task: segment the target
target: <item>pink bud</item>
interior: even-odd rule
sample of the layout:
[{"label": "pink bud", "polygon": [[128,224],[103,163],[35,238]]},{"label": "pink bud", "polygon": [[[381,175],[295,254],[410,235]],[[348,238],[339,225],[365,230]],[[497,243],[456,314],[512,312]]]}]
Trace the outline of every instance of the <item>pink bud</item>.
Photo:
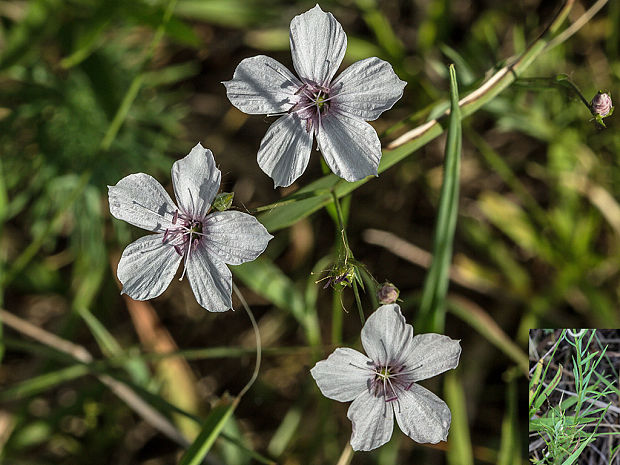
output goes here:
[{"label": "pink bud", "polygon": [[377,293],[377,296],[380,304],[382,305],[395,303],[398,299],[399,295],[399,290],[391,283],[386,281],[384,284],[382,284]]},{"label": "pink bud", "polygon": [[605,117],[609,115],[613,107],[612,100],[608,93],[599,91],[594,97],[590,105],[591,110],[594,115],[598,115],[602,117]]}]

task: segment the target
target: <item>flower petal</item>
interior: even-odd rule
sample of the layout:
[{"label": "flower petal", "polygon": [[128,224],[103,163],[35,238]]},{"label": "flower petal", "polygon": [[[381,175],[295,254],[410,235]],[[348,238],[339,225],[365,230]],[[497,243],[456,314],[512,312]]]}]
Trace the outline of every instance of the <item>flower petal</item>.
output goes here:
[{"label": "flower petal", "polygon": [[226,265],[199,243],[191,251],[189,256],[186,260],[187,271],[187,276],[198,303],[204,308],[212,312],[223,312],[232,308],[232,274]]},{"label": "flower petal", "polygon": [[311,373],[323,395],[331,399],[343,402],[354,400],[362,391],[368,390],[368,382],[373,375],[372,368],[372,362],[369,358],[357,351],[349,348],[337,348],[327,359],[317,362],[311,370]]},{"label": "flower petal", "polygon": [[163,244],[164,234],[156,234],[142,237],[127,246],[123,252],[117,268],[117,275],[123,286],[122,292],[136,300],[146,300],[160,296],[169,285],[175,274],[182,257],[176,251],[170,243]]},{"label": "flower petal", "polygon": [[246,213],[235,211],[225,211],[223,212],[214,212],[206,217],[203,231],[205,235],[202,240],[208,251],[227,264],[237,265],[256,259],[265,249],[269,241],[273,237],[256,218]]},{"label": "flower petal", "polygon": [[154,232],[162,232],[166,229],[173,227],[172,220],[177,207],[159,182],[149,175],[142,173],[138,173],[124,177],[114,186],[108,186],[108,191],[110,211],[112,215],[133,225]]},{"label": "flower petal", "polygon": [[367,121],[375,120],[385,111],[390,109],[403,96],[403,90],[407,83],[399,79],[389,63],[378,58],[372,57],[357,62],[350,66],[341,73],[331,85],[332,107],[341,112],[350,114],[361,118]]},{"label": "flower petal", "polygon": [[286,187],[293,183],[305,170],[309,161],[312,144],[312,131],[306,131],[306,121],[301,119],[295,114],[291,114],[280,118],[272,124],[261,142],[257,157],[260,168],[274,180],[274,187],[282,186]]},{"label": "flower petal", "polygon": [[335,174],[351,182],[359,180],[370,175],[376,176],[381,154],[381,145],[375,129],[364,121],[356,117],[350,117],[345,114],[330,112],[322,118],[321,126],[317,135],[318,145],[326,162]]},{"label": "flower petal", "polygon": [[293,18],[290,25],[290,44],[294,68],[301,78],[323,86],[327,85],[336,72],[341,63],[345,53],[347,44],[347,39],[342,27],[332,14],[323,12],[317,3],[314,8]]},{"label": "flower petal", "polygon": [[180,208],[183,212],[195,219],[204,218],[207,214],[212,202],[216,195],[220,185],[221,171],[215,166],[215,162],[212,152],[198,143],[188,155],[174,163],[172,169],[172,178],[176,198]]},{"label": "flower petal", "polygon": [[410,369],[417,367],[411,376],[411,381],[417,381],[426,379],[437,375],[450,369],[454,369],[458,365],[461,352],[460,341],[454,340],[447,336],[433,333],[428,333],[415,336],[406,350],[407,352],[404,361],[405,365]]},{"label": "flower petal", "polygon": [[451,412],[446,403],[434,394],[420,385],[415,384],[408,390],[398,392],[398,404],[393,407],[399,427],[404,433],[418,443],[436,443],[447,440],[451,421]]},{"label": "flower petal", "polygon": [[302,84],[288,69],[276,60],[264,55],[260,55],[242,60],[235,70],[232,80],[224,82],[229,100],[235,107],[247,114],[262,114],[283,112],[288,110],[294,102],[295,94],[300,88]]},{"label": "flower petal", "polygon": [[395,362],[402,362],[404,358],[406,349],[409,349],[413,335],[413,327],[407,324],[397,304],[388,304],[380,307],[368,318],[362,330],[361,335],[362,344],[369,357],[376,363],[380,365],[388,365]]},{"label": "flower petal", "polygon": [[368,451],[376,448],[388,442],[391,437],[393,431],[394,415],[391,403],[386,403],[382,397],[376,397],[366,389],[356,398],[348,409],[347,416],[352,422],[352,434],[350,442],[353,449],[357,451]]}]

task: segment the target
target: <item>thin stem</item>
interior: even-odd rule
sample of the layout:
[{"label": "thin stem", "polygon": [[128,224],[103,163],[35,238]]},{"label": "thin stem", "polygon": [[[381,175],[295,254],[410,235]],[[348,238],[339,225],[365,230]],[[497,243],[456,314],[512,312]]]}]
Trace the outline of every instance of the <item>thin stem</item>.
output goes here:
[{"label": "thin stem", "polygon": [[331,341],[333,345],[337,345],[341,344],[342,340],[343,319],[342,302],[342,289],[335,288],[332,297],[332,318]]},{"label": "thin stem", "polygon": [[347,465],[351,462],[354,452],[350,443],[347,443],[347,444],[343,450],[338,460],[336,465]]},{"label": "thin stem", "polygon": [[363,310],[358,290],[356,281],[354,279],[352,285],[357,306],[362,326],[365,324],[365,319]]},{"label": "thin stem", "polygon": [[333,202],[336,210],[339,228],[342,236],[345,249],[346,258],[354,258],[350,248],[346,232],[346,228],[345,228],[343,215],[340,204],[339,200],[336,194],[332,191],[331,195],[332,195]]},{"label": "thin stem", "polygon": [[261,363],[261,348],[262,348],[260,332],[257,323],[251,310],[239,289],[233,282],[233,288],[235,293],[239,299],[251,322],[256,338],[256,361],[253,373],[250,379],[237,396],[239,400],[251,387],[258,377]]}]

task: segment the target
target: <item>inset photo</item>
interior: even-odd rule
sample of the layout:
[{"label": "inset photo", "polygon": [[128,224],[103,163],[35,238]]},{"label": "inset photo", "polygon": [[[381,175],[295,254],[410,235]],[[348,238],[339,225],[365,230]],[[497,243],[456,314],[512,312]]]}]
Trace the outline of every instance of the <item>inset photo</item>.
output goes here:
[{"label": "inset photo", "polygon": [[620,329],[531,329],[529,333],[529,460],[533,465],[620,465]]}]

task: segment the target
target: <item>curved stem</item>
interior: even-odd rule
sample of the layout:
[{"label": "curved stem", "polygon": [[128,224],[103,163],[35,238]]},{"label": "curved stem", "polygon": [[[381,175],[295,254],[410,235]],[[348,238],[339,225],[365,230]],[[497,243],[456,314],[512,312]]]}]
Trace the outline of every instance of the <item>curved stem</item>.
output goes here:
[{"label": "curved stem", "polygon": [[233,289],[250,319],[256,338],[256,361],[253,373],[249,381],[239,393],[236,399],[240,399],[251,387],[256,380],[258,376],[260,368],[262,355],[261,352],[262,347],[260,333],[257,323],[252,312],[242,294],[234,282],[233,283]]}]

